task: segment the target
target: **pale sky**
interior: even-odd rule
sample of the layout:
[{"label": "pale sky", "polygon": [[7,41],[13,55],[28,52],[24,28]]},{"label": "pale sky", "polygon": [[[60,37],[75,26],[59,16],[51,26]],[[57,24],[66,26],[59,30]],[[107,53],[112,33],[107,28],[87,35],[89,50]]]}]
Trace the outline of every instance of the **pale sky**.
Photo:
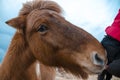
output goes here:
[{"label": "pale sky", "polygon": [[[67,20],[76,25],[82,28],[90,33],[96,38],[97,38],[100,42],[105,34],[104,30],[109,24],[110,26],[112,22],[120,7],[120,0],[52,0],[58,3],[63,9],[64,11],[63,15]],[[0,62],[3,59],[4,55],[5,54],[11,39],[15,31],[15,30],[4,23],[6,21],[17,16],[20,8],[21,8],[23,3],[30,0],[0,0]]]}]

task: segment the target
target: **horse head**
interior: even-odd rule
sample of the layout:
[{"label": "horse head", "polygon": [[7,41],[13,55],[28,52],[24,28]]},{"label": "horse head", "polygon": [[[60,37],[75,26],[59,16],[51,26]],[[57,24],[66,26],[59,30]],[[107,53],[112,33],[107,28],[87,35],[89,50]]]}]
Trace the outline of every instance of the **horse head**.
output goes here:
[{"label": "horse head", "polygon": [[6,22],[7,24],[12,26],[17,29],[17,32],[23,34],[26,40],[26,42],[31,50],[35,58],[41,62],[42,63],[49,66],[60,67],[64,68],[65,70],[74,74],[75,75],[80,76],[83,78],[87,78],[88,74],[94,73],[98,73],[102,71],[103,70],[106,63],[106,54],[104,49],[97,39],[96,39],[90,34],[84,30],[74,25],[68,21],[61,15],[62,11],[61,7],[56,3],[52,1],[41,0],[39,1],[32,1],[25,3],[18,16],[18,17],[12,19]]}]

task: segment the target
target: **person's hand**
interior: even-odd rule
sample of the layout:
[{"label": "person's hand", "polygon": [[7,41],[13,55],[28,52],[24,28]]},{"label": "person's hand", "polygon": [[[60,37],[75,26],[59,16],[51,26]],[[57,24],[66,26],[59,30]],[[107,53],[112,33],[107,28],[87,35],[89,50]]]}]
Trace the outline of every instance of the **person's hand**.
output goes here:
[{"label": "person's hand", "polygon": [[[103,72],[98,75],[98,79],[96,80],[111,80],[112,76],[112,74],[110,74],[107,70],[103,70]],[[105,67],[108,68],[108,66]]]}]

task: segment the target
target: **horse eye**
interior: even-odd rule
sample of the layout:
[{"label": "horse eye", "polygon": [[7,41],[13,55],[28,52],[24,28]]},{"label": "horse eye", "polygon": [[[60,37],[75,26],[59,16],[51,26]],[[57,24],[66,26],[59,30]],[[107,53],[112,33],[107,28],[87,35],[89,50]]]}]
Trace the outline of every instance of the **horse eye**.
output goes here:
[{"label": "horse eye", "polygon": [[39,29],[38,30],[39,32],[43,32],[49,29],[47,27],[46,25],[40,25]]}]

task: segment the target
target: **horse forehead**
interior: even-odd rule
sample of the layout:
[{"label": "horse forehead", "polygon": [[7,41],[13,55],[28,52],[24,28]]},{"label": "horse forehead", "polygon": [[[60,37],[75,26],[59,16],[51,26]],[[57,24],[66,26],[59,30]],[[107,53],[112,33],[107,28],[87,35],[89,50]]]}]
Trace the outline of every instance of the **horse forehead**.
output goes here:
[{"label": "horse forehead", "polygon": [[[37,20],[41,19],[41,23],[43,19],[43,22],[46,18],[46,20],[51,18],[50,15],[57,14],[58,16],[62,16],[61,15],[56,13],[55,11],[47,10],[33,10],[32,12],[28,14],[27,19],[27,26],[32,27],[33,27],[33,26]],[[55,17],[55,16],[54,15],[54,17]]]},{"label": "horse forehead", "polygon": [[28,14],[27,19],[27,25],[29,26],[30,24],[30,26],[34,25],[34,23],[44,15],[46,14],[42,14],[44,13],[39,11],[39,10],[36,10],[32,11],[32,12]]},{"label": "horse forehead", "polygon": [[32,12],[28,14],[27,19],[28,21],[32,21],[32,22],[38,19],[39,19],[44,16],[45,17],[50,17],[48,16],[56,14],[60,16],[62,16],[60,14],[55,12],[56,11],[48,10],[33,10]]}]

